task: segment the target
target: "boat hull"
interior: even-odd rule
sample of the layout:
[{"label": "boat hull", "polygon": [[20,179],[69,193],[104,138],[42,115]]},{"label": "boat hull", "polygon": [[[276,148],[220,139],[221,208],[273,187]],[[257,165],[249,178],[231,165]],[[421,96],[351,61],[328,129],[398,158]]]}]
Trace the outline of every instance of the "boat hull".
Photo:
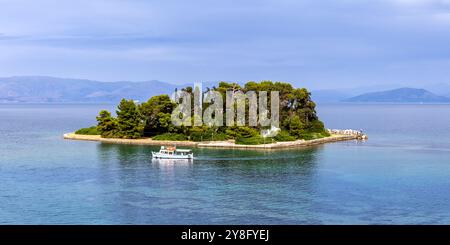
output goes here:
[{"label": "boat hull", "polygon": [[152,152],[152,157],[158,159],[193,159],[193,154],[181,155],[172,155],[162,154],[154,152]]}]

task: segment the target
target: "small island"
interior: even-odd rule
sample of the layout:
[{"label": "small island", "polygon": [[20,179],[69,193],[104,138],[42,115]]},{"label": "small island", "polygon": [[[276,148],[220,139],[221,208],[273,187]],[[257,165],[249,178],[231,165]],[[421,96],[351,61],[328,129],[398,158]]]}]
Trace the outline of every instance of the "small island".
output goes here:
[{"label": "small island", "polygon": [[[234,126],[216,126],[212,125],[190,126],[175,126],[171,119],[172,115],[178,104],[168,95],[162,95],[154,96],[147,101],[139,104],[132,100],[122,99],[116,110],[116,118],[110,112],[103,109],[96,118],[98,123],[94,126],[80,129],[73,133],[64,134],[65,139],[96,141],[107,143],[146,145],[177,145],[201,147],[237,148],[248,149],[261,149],[283,148],[314,145],[345,140],[364,139],[368,137],[358,131],[352,130],[327,130],[318,117],[315,110],[316,105],[311,99],[311,95],[306,88],[293,88],[291,84],[282,82],[263,81],[261,82],[249,82],[242,86],[236,83],[219,82],[218,87],[208,88],[203,93],[214,91],[219,93],[225,102],[227,91],[240,91],[244,94],[250,91],[259,92],[263,91],[269,93],[276,90],[279,95],[278,127],[273,135],[263,133],[274,129],[274,127],[257,125],[249,127],[249,111],[254,110],[249,104],[249,99],[234,103],[231,111],[224,107],[219,109],[225,118],[228,113],[234,113],[239,104],[245,108],[245,125],[233,122]],[[194,88],[189,87],[181,89],[184,93],[195,94]],[[208,107],[207,103],[203,102],[202,110]],[[194,116],[188,119],[194,121]],[[194,103],[191,108],[194,112]]]}]

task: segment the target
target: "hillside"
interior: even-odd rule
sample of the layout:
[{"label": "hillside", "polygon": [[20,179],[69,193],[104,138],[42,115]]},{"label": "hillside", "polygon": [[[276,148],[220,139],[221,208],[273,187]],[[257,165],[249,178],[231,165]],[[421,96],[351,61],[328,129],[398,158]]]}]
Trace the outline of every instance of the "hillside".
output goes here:
[{"label": "hillside", "polygon": [[450,103],[450,98],[442,96],[437,95],[433,93],[423,89],[407,88],[400,88],[398,89],[390,90],[378,92],[367,93],[357,96],[353,97],[343,100],[345,102],[367,102],[402,103]]},{"label": "hillside", "polygon": [[153,95],[172,93],[176,87],[176,85],[159,81],[130,82],[126,81],[116,82],[104,82],[76,79],[69,79],[37,76],[35,77],[18,77],[0,78],[0,102],[25,102],[30,103],[53,102],[103,102],[108,103],[112,102],[116,103],[123,98],[131,98],[137,100],[145,101]]}]

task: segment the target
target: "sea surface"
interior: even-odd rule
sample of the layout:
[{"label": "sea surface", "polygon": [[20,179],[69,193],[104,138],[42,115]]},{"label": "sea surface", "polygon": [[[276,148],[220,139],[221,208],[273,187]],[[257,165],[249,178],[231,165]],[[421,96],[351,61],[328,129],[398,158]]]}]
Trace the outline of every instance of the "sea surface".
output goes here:
[{"label": "sea surface", "polygon": [[0,104],[0,224],[450,224],[450,105],[364,105],[338,104],[318,105],[317,112],[328,128],[361,129],[370,136],[368,141],[351,141],[327,144],[316,147],[268,151],[194,149],[197,158],[192,163],[167,161],[152,161],[151,152],[159,147],[118,145],[78,141],[63,140],[61,134],[95,124],[95,117],[100,109],[113,109],[113,105],[47,104]]}]

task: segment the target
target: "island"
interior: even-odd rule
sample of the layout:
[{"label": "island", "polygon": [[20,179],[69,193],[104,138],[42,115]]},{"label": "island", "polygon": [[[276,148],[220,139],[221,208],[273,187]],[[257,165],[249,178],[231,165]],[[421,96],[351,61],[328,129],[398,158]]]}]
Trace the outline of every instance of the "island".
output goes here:
[{"label": "island", "polygon": [[343,100],[343,102],[356,103],[450,103],[450,98],[443,96],[437,95],[431,92],[424,89],[408,88],[400,88],[398,89],[376,92],[367,93],[363,94]]},{"label": "island", "polygon": [[[228,125],[219,126],[215,125],[198,125],[194,124],[187,126],[173,124],[173,114],[177,107],[176,100],[165,94],[151,97],[148,101],[141,103],[131,100],[122,99],[117,108],[115,117],[107,110],[100,111],[97,117],[97,125],[88,128],[84,128],[64,135],[64,139],[96,141],[108,143],[147,145],[181,145],[185,146],[254,149],[262,149],[283,148],[314,145],[344,140],[367,139],[366,135],[359,131],[353,130],[334,130],[326,129],[323,122],[319,120],[315,109],[316,105],[311,99],[311,95],[306,88],[294,88],[291,84],[282,82],[263,81],[261,82],[249,82],[242,86],[237,83],[220,82],[217,87],[207,88],[202,94],[212,91],[222,97],[219,101],[227,101],[228,93],[238,91],[248,95],[252,91],[257,94],[267,93],[271,95],[268,99],[271,103],[276,99],[279,104],[277,114],[277,127],[265,125],[251,125],[250,118],[255,109],[251,104],[249,98],[233,103],[231,109],[222,104],[220,110],[215,112],[215,116],[228,117],[230,113],[234,113],[239,106],[245,111],[245,120],[239,124],[237,119],[233,119],[232,126]],[[194,95],[196,91],[191,87],[187,87],[180,90],[185,94]],[[202,100],[201,113],[208,109],[208,103]],[[195,115],[188,118],[189,122],[196,120]],[[190,110],[196,110],[193,101]],[[273,119],[275,112],[269,112]],[[272,92],[276,92],[277,97],[273,97]]]}]

